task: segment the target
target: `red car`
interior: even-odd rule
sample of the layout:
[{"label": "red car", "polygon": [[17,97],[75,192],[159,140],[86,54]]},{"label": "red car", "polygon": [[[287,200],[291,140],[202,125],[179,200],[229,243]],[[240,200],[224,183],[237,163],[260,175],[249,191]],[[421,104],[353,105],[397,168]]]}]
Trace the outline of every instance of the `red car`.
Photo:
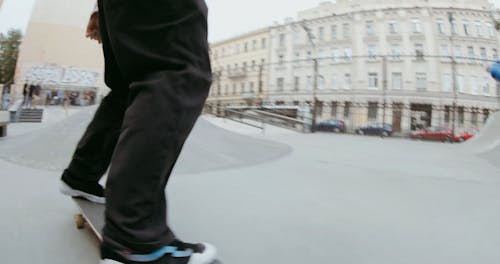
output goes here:
[{"label": "red car", "polygon": [[455,140],[455,138],[451,129],[440,127],[428,127],[428,128],[416,131],[416,132],[411,133],[410,137],[414,139],[427,140],[433,140],[445,142],[451,142]]},{"label": "red car", "polygon": [[454,141],[457,142],[463,142],[473,137],[479,132],[477,131],[473,130],[475,131],[468,132],[464,132],[460,134],[456,135],[455,134]]}]

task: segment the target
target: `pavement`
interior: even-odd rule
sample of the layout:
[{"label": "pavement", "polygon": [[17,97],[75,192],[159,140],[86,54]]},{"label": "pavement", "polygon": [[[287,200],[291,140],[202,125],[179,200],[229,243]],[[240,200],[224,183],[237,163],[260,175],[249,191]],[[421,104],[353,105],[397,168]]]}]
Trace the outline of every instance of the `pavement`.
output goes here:
[{"label": "pavement", "polygon": [[[324,133],[304,134],[268,127],[263,131],[230,121],[209,117],[201,117],[190,137],[167,188],[170,224],[179,237],[187,241],[209,241],[216,245],[223,263],[301,264],[305,263],[378,264],[466,263],[497,264],[500,258],[500,169],[486,159],[463,150],[457,145],[416,141]],[[72,216],[78,211],[70,199],[59,194],[57,190],[59,175],[93,111],[89,107],[51,124],[0,139],[0,175],[2,179],[0,209],[6,217],[0,222],[0,247],[5,253],[1,263],[98,263],[97,242],[87,230],[76,230]]]}]

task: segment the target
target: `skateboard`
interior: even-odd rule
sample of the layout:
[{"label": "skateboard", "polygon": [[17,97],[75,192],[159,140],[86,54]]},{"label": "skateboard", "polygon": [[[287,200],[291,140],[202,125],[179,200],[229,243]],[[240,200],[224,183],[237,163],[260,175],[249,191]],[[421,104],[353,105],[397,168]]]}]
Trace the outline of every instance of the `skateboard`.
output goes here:
[{"label": "skateboard", "polygon": [[[73,200],[79,208],[80,212],[74,216],[76,228],[79,229],[83,229],[87,226],[95,236],[102,242],[102,228],[103,230],[105,220],[104,217],[105,206],[101,204],[94,203],[84,199],[76,197],[72,197]],[[210,264],[222,264],[222,261],[216,260]]]}]

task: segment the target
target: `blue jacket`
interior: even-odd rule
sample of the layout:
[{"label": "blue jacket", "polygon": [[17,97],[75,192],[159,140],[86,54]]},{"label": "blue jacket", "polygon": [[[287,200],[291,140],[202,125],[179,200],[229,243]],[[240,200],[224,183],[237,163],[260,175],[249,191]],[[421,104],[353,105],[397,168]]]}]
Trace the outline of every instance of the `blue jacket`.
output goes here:
[{"label": "blue jacket", "polygon": [[500,81],[500,62],[496,62],[490,67],[490,71],[491,75],[495,80]]}]

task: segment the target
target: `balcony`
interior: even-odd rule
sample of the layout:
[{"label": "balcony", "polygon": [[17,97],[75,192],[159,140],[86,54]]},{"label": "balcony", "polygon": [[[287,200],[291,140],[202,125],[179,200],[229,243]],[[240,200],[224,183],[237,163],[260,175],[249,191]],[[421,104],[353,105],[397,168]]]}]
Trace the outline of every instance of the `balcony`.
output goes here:
[{"label": "balcony", "polygon": [[234,69],[228,72],[228,77],[232,79],[243,78],[245,78],[247,75],[247,71],[242,69]]}]

